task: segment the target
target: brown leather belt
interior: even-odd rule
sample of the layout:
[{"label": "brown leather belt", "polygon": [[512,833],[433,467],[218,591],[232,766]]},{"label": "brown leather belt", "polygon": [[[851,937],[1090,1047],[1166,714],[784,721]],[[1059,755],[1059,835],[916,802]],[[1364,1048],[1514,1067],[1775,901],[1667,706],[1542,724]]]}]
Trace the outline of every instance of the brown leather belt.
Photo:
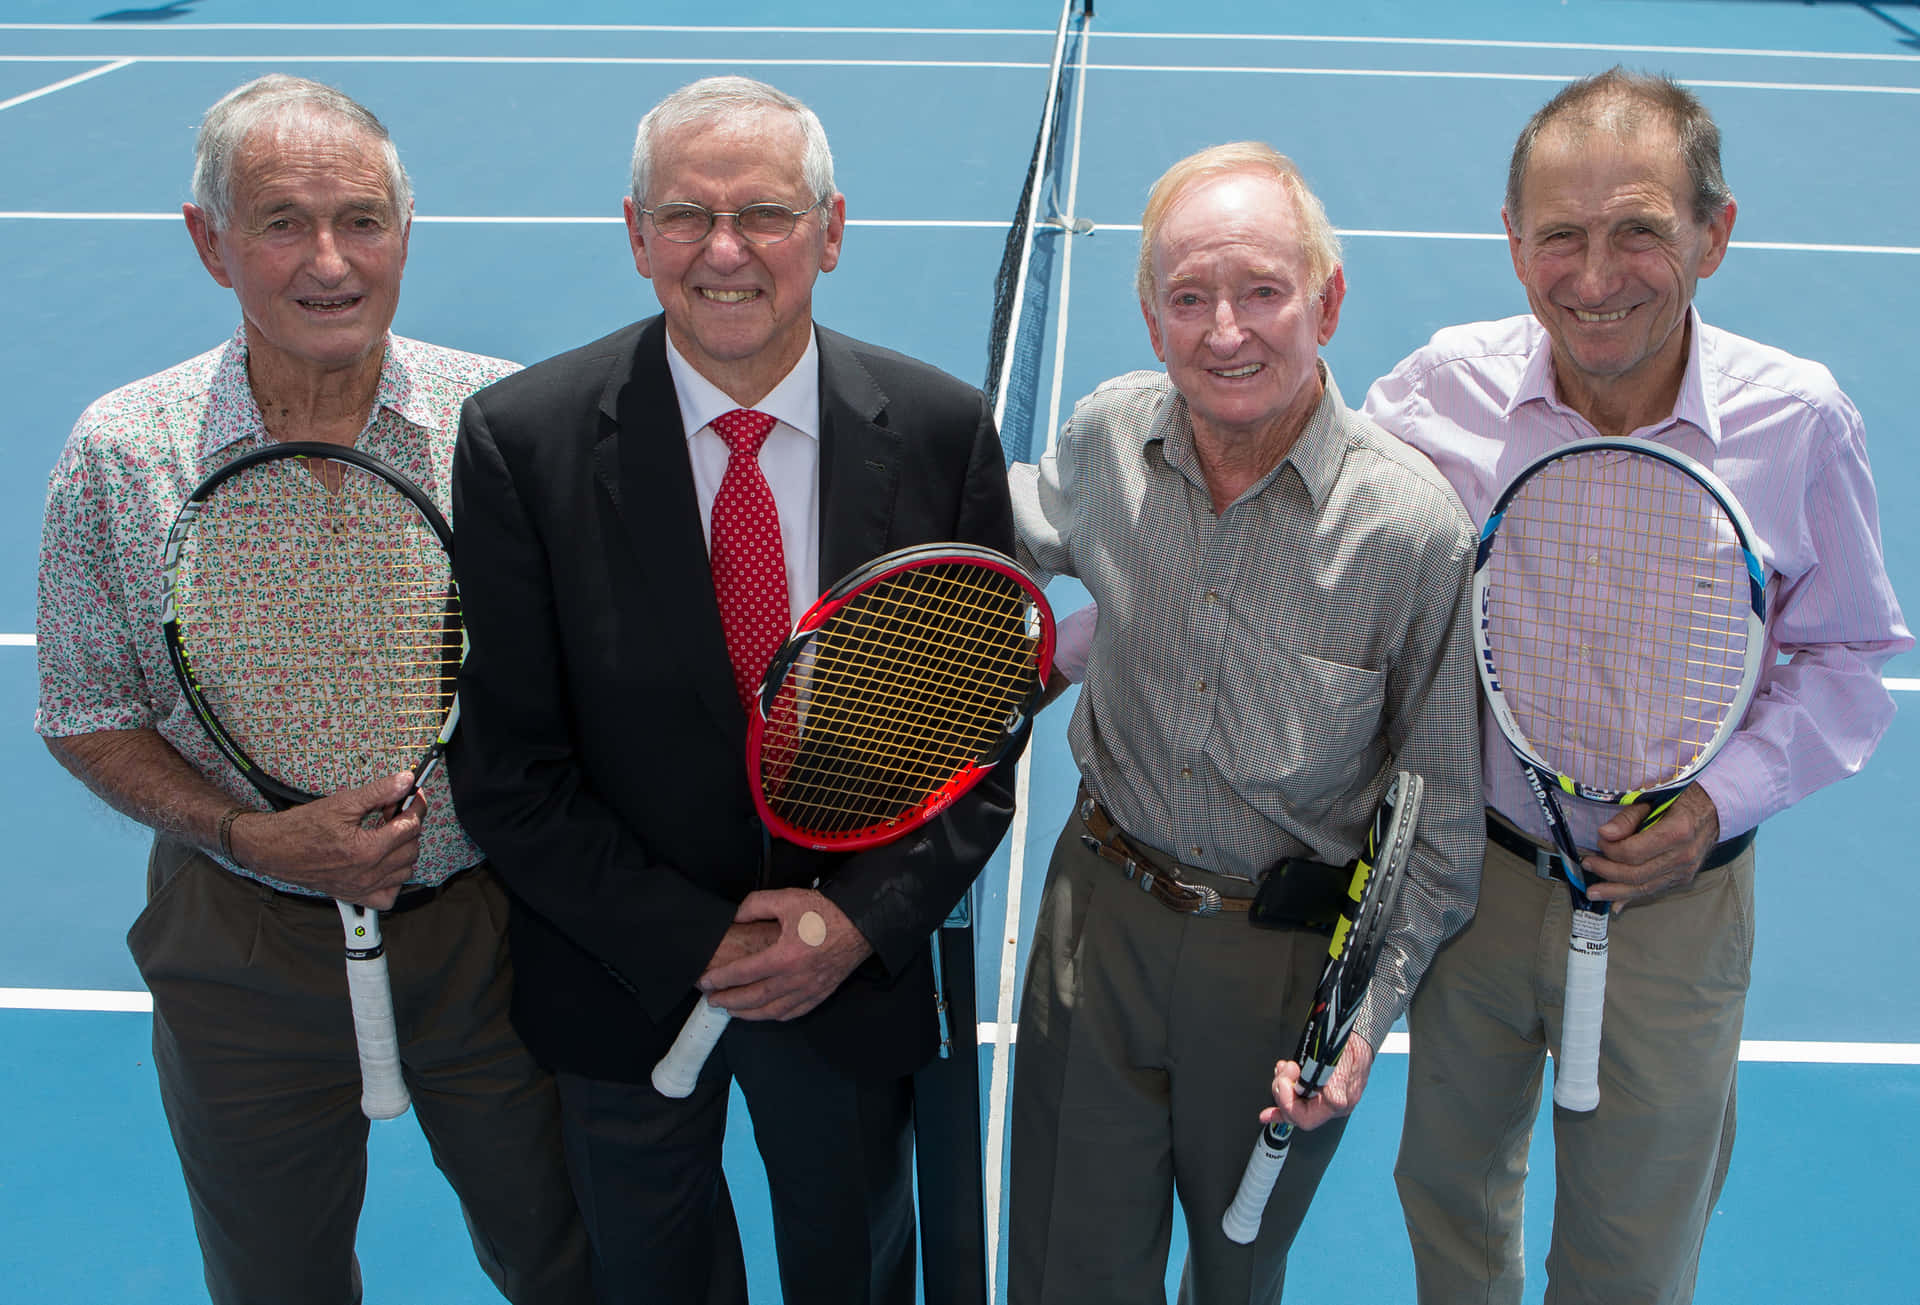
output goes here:
[{"label": "brown leather belt", "polygon": [[1089,850],[1118,867],[1126,877],[1168,909],[1181,914],[1206,916],[1249,911],[1252,898],[1227,897],[1210,887],[1179,879],[1179,871],[1196,869],[1173,862],[1164,865],[1165,858],[1135,848],[1083,783],[1077,794],[1077,812],[1086,830],[1080,839]]},{"label": "brown leather belt", "polygon": [[[1550,848],[1535,842],[1488,808],[1486,818],[1486,830],[1489,840],[1520,859],[1533,862],[1537,876],[1544,879],[1565,878],[1562,858]],[[1717,844],[1704,858],[1699,872],[1703,873],[1722,867],[1737,858],[1753,844],[1756,830],[1750,830]]]}]

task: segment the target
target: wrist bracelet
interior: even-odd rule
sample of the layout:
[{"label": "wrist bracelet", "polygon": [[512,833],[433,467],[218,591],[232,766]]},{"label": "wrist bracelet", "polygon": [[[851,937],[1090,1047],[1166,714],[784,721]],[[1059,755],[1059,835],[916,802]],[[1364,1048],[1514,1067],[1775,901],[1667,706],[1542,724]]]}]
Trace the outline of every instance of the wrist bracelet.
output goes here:
[{"label": "wrist bracelet", "polygon": [[232,827],[237,818],[248,813],[249,809],[241,806],[235,806],[226,811],[221,818],[218,827],[218,842],[220,851],[225,858],[236,865],[239,864],[232,843]]}]

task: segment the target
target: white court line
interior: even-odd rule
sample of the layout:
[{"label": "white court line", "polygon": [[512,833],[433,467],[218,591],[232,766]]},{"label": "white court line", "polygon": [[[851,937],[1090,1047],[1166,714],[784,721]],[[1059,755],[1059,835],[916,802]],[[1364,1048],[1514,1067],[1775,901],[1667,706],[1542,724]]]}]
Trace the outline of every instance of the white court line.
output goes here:
[{"label": "white court line", "polygon": [[[1910,677],[1886,676],[1882,680],[1884,686],[1891,692],[1920,692],[1920,678]],[[0,633],[0,647],[9,646],[32,647],[36,646],[36,636],[32,633]],[[1054,436],[1049,432],[1049,442]],[[1024,801],[1020,808],[1024,811]],[[982,1028],[988,1027],[985,1023]]]},{"label": "white court line", "polygon": [[[1742,1040],[1740,1058],[1743,1062],[1857,1065],[1920,1065],[1920,1043]],[[112,990],[0,987],[0,1009],[77,1012],[148,1013],[153,1008],[150,993],[140,990]],[[1389,1034],[1380,1053],[1399,1056],[1408,1052],[1407,1034],[1397,1031]],[[977,1040],[983,1046],[998,1042],[1000,1025],[983,1022],[978,1025]],[[1006,1043],[1017,1044],[1017,1025],[1007,1028]]]},{"label": "white court line", "polygon": [[[1750,241],[1737,240],[1730,242],[1730,248],[1777,252],[1873,254],[1877,255],[1920,256],[1920,246],[1880,245],[1833,243]],[[1381,239],[1504,242],[1509,238],[1504,233],[1335,228],[1341,238],[1377,238]],[[1102,223],[1095,226],[1096,231],[1139,233],[1142,228],[1140,223]]]},{"label": "white court line", "polygon": [[150,1012],[152,1007],[151,995],[144,991],[97,990],[7,987],[0,987],[0,1009],[107,1012]]},{"label": "white court line", "polygon": [[143,23],[97,23],[75,24],[51,23],[0,23],[0,31],[112,32],[117,35],[137,33],[180,33],[209,31],[334,32],[388,32],[421,31],[428,32],[591,33],[784,34],[958,36],[1048,36],[1053,34],[1045,29],[946,29],[895,27],[873,27],[584,24],[328,23],[197,23],[158,25]]},{"label": "white court line", "polygon": [[[983,1173],[987,1242],[986,1255],[989,1284],[997,1284],[1000,1218],[1002,1200],[1000,1154],[1004,1141],[1011,1063],[1010,1042],[1016,1025],[1012,1022],[1012,1003],[1019,956],[1017,903],[1025,867],[1026,817],[1030,791],[1027,770],[1020,771],[1018,860],[1010,854],[1008,910],[1012,925],[1000,972],[998,1017],[1009,1033],[1007,1044],[995,1038],[987,1113],[990,1160]],[[1071,274],[1075,237],[1069,229],[1060,234],[1063,242],[1054,349],[1055,356],[1043,451],[1051,453],[1060,418],[1069,319]],[[1066,194],[1060,215],[1069,221],[1076,215],[1090,38],[1091,17],[1082,22],[1075,86],[1075,104]]]},{"label": "white court line", "polygon": [[[1920,678],[1910,677],[1885,676],[1882,683],[1890,692],[1920,692]],[[36,636],[32,633],[0,633],[0,646],[36,647]],[[1010,993],[1010,981],[1003,975],[1003,988]],[[1018,811],[1023,814],[1025,810],[1024,793]],[[1011,1014],[1010,1010],[999,1012],[1003,1021]],[[1011,961],[1006,974],[1011,975]],[[1049,442],[1054,437],[1050,429]],[[990,1026],[983,1023],[982,1029]],[[1057,428],[1057,418],[1053,424]]]},{"label": "white court line", "polygon": [[[530,225],[553,224],[580,225],[605,224],[624,225],[622,216],[469,216],[418,214],[413,219],[416,224],[507,225]],[[890,228],[993,229],[1004,231],[1010,225],[1008,221],[999,219],[926,219],[848,218],[844,224],[851,227]],[[26,215],[0,213],[0,218]],[[72,214],[59,216],[86,216]]]},{"label": "white court line", "polygon": [[57,63],[92,62],[104,58],[147,64],[247,64],[251,63],[545,65],[676,66],[853,67],[891,69],[1045,69],[1044,64],[1027,61],[997,60],[928,60],[744,57],[735,55],[672,57],[617,56],[311,54],[127,54],[0,54],[0,63]]},{"label": "white court line", "polygon": [[[1920,1065],[1920,1043],[1791,1041],[1777,1040],[1742,1040],[1740,1058],[1742,1062],[1874,1065]],[[1389,1032],[1378,1054],[1405,1055],[1409,1050],[1409,1038],[1404,1031]],[[978,1026],[977,1039],[982,1046],[994,1043],[998,1037],[998,1026],[983,1022]],[[1007,1042],[1017,1045],[1017,1025],[1008,1031]]]},{"label": "white court line", "polygon": [[[1575,80],[1579,73],[1531,73],[1452,70],[1253,66],[1249,65],[1150,65],[1110,64],[1098,66],[1102,72],[1197,74],[1253,74],[1304,77],[1338,77],[1395,79],[1480,80],[1563,84]],[[1840,92],[1873,94],[1920,95],[1920,86],[1775,82],[1688,78],[1678,79],[1689,88]]]},{"label": "white court line", "polygon": [[0,211],[0,219],[19,220],[76,221],[181,221],[183,216],[178,212],[90,212],[68,211]]},{"label": "white court line", "polygon": [[120,58],[96,68],[61,80],[0,102],[1,111],[129,66],[134,61],[127,58]]},{"label": "white court line", "polygon": [[[799,67],[836,67],[890,69],[1038,69],[1045,66],[1031,61],[851,59],[748,57],[733,55],[693,56],[651,56],[290,54],[198,54],[0,54],[0,63],[87,62],[105,58],[127,62],[197,64],[370,64],[682,66]],[[1223,65],[1098,65],[1107,72],[1335,77],[1385,79],[1495,81],[1564,84],[1576,79],[1579,73],[1531,73],[1460,70]],[[1683,78],[1689,88],[1736,89],[1902,95],[1920,95],[1920,86],[1815,83]]]},{"label": "white court line", "polygon": [[[623,218],[617,215],[597,216],[543,215],[539,216],[415,214],[415,224],[474,225],[594,225],[623,224]],[[173,222],[182,220],[179,212],[112,212],[0,210],[0,220]],[[937,219],[849,218],[846,225],[857,227],[888,228],[974,229],[1006,229],[1010,224],[1004,219]]]},{"label": "white court line", "polygon": [[1539,50],[1574,52],[1632,53],[1908,63],[1920,62],[1920,55],[1841,51],[1778,50],[1757,48],[1678,46],[1421,37],[1374,37],[1292,34],[1156,33],[1114,31],[1104,33],[1105,37],[1143,40],[1262,41],[1307,44],[1340,44],[1448,48]]},{"label": "white court line", "polygon": [[[609,225],[623,222],[619,216],[537,216],[416,214],[414,223],[453,225]],[[1734,240],[1731,248],[1778,252],[1920,256],[1920,246],[1909,246],[1831,243],[1748,241]],[[180,221],[178,212],[110,212],[9,210],[0,212],[0,220],[85,221]],[[1339,228],[1336,233],[1345,238],[1503,242],[1508,238],[1502,233]],[[1008,221],[997,219],[936,219],[848,218],[847,225],[857,227],[912,229],[1007,229]],[[1140,223],[1096,223],[1093,231],[1140,233]]]},{"label": "white court line", "polygon": [[[30,23],[0,23],[0,31],[36,31],[171,35],[214,31],[365,32],[401,32],[618,33],[892,35],[936,37],[1008,36],[1047,36],[1045,29],[1012,29],[739,25],[367,23],[198,23],[172,24]],[[1873,62],[1920,62],[1920,55],[1863,52],[1538,41],[1463,38],[1355,36],[1330,34],[1210,33],[1104,31],[1108,38],[1154,41],[1261,41],[1290,43],[1691,55]]]},{"label": "white court line", "polygon": [[[996,1279],[999,1247],[1000,1172],[1007,1131],[1004,1119],[1012,1055],[1007,1040],[1013,1029],[1014,978],[1019,958],[1022,892],[1029,821],[1033,751],[1030,747],[1020,756],[1015,773],[1016,808],[1012,824],[1003,924],[1005,941],[998,970],[995,1029],[1006,1036],[996,1036],[990,1058],[982,1200],[985,1229],[985,1256],[990,1301]],[[1072,19],[1072,2],[1062,5],[1049,60],[1047,85],[1029,189],[1023,196],[1025,238],[1021,245],[1007,318],[1009,334],[1004,340],[992,414],[996,427],[1003,430],[1009,380],[1013,372],[1041,201],[1040,186],[1052,162],[1057,96],[1064,87],[1066,42]],[[1091,14],[1082,19],[1082,42]]]}]

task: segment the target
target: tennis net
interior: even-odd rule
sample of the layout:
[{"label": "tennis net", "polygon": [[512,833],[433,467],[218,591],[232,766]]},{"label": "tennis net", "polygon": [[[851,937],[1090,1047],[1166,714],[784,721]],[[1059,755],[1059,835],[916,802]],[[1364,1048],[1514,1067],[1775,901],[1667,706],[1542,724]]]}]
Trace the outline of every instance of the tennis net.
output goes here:
[{"label": "tennis net", "polygon": [[1065,0],[1057,29],[1040,123],[1020,197],[1008,234],[996,279],[985,390],[994,413],[1007,463],[1035,458],[1034,427],[1055,262],[1060,239],[1070,233],[1060,205],[1057,180],[1064,167],[1065,127],[1078,84],[1069,74],[1073,61],[1071,44],[1082,40],[1093,11],[1093,0]]}]

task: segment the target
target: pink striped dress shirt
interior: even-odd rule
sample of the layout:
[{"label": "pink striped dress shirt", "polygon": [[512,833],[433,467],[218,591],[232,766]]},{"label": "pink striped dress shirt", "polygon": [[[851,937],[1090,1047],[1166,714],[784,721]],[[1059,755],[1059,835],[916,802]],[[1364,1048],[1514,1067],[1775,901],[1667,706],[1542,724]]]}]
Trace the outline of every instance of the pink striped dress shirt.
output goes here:
[{"label": "pink striped dress shirt", "polygon": [[[1879,674],[1889,658],[1914,646],[1884,567],[1876,500],[1860,416],[1825,367],[1706,325],[1690,310],[1691,350],[1673,414],[1630,434],[1678,449],[1714,469],[1740,501],[1753,525],[1768,587],[1768,662],[1759,692],[1742,727],[1697,781],[1715,803],[1724,840],[1864,766],[1895,710]],[[1549,340],[1531,314],[1444,329],[1372,387],[1363,410],[1368,417],[1432,458],[1479,525],[1514,473],[1554,446],[1600,433],[1556,396]],[[1546,829],[1518,764],[1483,710],[1482,723],[1486,799],[1490,805],[1544,842]],[[1607,809],[1574,801],[1568,814],[1579,845],[1592,846]]]}]

